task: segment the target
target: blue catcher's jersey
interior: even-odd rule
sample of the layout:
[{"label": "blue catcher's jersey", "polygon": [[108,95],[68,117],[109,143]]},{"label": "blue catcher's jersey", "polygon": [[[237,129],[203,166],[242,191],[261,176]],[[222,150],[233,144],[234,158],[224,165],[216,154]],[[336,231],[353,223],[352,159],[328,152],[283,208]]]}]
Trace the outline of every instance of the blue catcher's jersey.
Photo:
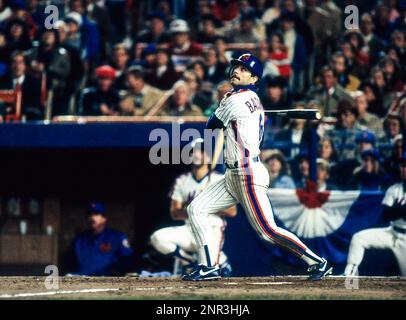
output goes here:
[{"label": "blue catcher's jersey", "polygon": [[131,266],[133,254],[133,250],[130,246],[127,236],[123,233],[106,227],[100,234],[95,235],[89,231],[87,231],[77,236],[75,240],[73,249],[76,268],[75,274],[94,276],[110,276],[123,274],[128,271]]}]

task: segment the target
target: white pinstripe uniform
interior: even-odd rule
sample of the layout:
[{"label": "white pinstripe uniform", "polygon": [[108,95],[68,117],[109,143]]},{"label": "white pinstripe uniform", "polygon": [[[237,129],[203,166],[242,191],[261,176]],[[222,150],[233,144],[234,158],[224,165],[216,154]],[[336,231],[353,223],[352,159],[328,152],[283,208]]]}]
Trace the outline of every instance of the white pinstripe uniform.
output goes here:
[{"label": "white pinstripe uniform", "polygon": [[[183,250],[178,257],[183,265],[195,262],[195,258],[187,253],[196,253],[198,248],[191,229],[189,219],[186,219],[184,225],[180,226],[163,228],[153,233],[150,238],[151,243],[156,250],[165,255],[174,253],[177,248]],[[206,187],[208,183],[214,183],[223,178],[223,175],[215,171],[211,173],[210,180],[208,175],[199,181],[197,181],[191,172],[180,175],[176,180],[169,195],[170,199],[183,203],[188,203]],[[220,265],[228,259],[222,250],[224,239],[224,232],[226,225],[225,219],[215,214],[205,216],[205,223],[208,226],[209,236],[215,244],[213,255],[219,258]]]},{"label": "white pinstripe uniform", "polygon": [[[224,135],[225,143],[224,158],[228,168],[225,173],[225,177],[212,184],[196,197],[188,207],[188,212],[191,225],[199,247],[199,263],[209,266],[215,266],[217,263],[215,255],[215,245],[206,222],[209,215],[223,210],[238,203],[242,205],[252,226],[264,240],[281,246],[305,260],[310,265],[324,261],[312,252],[293,234],[276,226],[273,215],[273,210],[266,193],[269,185],[269,174],[264,165],[259,161],[260,145],[263,137],[264,115],[263,107],[258,96],[254,91],[242,89],[238,91],[226,93],[214,115],[222,121],[225,128]],[[237,168],[229,168],[233,165]]]}]

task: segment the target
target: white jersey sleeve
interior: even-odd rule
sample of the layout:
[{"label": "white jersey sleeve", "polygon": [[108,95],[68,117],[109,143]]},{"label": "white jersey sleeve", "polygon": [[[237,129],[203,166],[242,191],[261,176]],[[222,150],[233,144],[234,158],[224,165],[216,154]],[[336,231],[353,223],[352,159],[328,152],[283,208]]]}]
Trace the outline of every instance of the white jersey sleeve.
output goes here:
[{"label": "white jersey sleeve", "polygon": [[398,183],[394,185],[393,185],[386,191],[382,204],[390,207],[394,205],[395,201],[404,201],[406,197],[406,193],[403,189],[402,183]]},{"label": "white jersey sleeve", "polygon": [[182,203],[185,202],[185,197],[186,197],[183,191],[184,191],[182,187],[184,185],[186,176],[184,175],[180,175],[175,181],[173,185],[169,194],[170,199],[175,201],[182,202]]}]

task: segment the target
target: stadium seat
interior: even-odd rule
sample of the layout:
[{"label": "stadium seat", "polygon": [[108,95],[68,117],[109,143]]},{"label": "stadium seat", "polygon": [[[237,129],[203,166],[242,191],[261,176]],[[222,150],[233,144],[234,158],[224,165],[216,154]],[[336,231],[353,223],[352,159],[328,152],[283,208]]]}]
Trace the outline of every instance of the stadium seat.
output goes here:
[{"label": "stadium seat", "polygon": [[21,104],[22,98],[21,91],[9,90],[0,90],[0,102],[6,104],[5,121],[8,122],[18,121],[21,120]]}]

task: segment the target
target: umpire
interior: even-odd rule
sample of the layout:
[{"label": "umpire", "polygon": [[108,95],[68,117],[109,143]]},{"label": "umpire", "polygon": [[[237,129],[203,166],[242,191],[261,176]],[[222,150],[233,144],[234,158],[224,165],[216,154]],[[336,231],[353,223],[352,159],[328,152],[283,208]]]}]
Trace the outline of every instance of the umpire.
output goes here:
[{"label": "umpire", "polygon": [[76,237],[73,242],[67,256],[67,264],[69,275],[94,276],[120,276],[130,271],[133,264],[133,251],[129,243],[127,236],[123,233],[112,229],[106,226],[107,222],[104,206],[98,202],[94,202],[89,205],[87,212],[89,225],[89,229]]}]

